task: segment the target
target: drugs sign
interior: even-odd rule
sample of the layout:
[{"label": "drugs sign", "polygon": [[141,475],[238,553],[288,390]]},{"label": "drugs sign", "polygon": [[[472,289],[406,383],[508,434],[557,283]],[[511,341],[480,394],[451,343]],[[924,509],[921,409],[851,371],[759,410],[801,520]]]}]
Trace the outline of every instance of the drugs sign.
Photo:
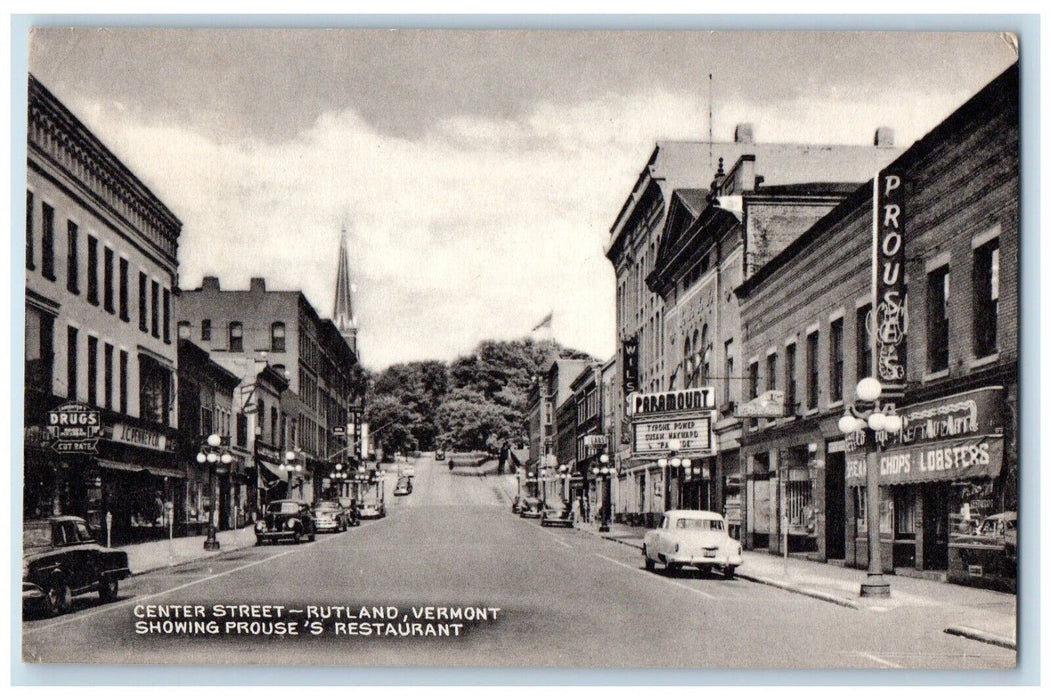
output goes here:
[{"label": "drugs sign", "polygon": [[51,447],[58,453],[97,453],[97,442],[101,436],[102,426],[99,411],[86,404],[75,402],[70,402],[48,412],[48,431],[52,440]]}]

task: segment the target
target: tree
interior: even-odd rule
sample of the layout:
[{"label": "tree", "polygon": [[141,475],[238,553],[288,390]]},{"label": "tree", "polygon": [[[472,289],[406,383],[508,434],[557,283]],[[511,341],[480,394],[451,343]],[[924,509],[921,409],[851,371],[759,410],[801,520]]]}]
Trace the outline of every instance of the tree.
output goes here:
[{"label": "tree", "polygon": [[423,419],[395,397],[390,395],[379,395],[373,397],[367,407],[366,416],[378,447],[388,454],[398,451],[411,451],[417,449],[418,443],[412,429]]}]

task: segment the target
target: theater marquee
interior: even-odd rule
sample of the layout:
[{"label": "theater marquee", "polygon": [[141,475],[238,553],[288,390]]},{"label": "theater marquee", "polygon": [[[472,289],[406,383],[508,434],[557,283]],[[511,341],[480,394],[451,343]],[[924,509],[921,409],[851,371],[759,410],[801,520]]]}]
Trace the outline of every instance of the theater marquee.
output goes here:
[{"label": "theater marquee", "polygon": [[641,455],[664,453],[670,451],[670,440],[678,440],[680,452],[712,451],[711,420],[709,415],[671,419],[659,419],[634,422],[634,452]]}]

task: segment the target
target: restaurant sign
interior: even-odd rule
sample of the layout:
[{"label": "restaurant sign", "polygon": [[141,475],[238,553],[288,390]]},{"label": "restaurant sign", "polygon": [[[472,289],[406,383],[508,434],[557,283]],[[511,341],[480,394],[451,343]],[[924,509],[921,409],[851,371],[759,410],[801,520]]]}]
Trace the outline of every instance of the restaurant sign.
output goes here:
[{"label": "restaurant sign", "polygon": [[[878,455],[878,482],[884,485],[938,481],[961,481],[979,477],[994,478],[1000,473],[1003,453],[1003,438],[999,436],[980,436],[947,441],[938,445],[927,444],[886,450]],[[846,480],[849,485],[865,485],[865,455],[856,454],[848,456],[846,470]]]},{"label": "restaurant sign", "polygon": [[633,393],[628,398],[629,415],[638,416],[677,412],[700,411],[710,411],[715,409],[715,393],[713,387],[701,387],[653,393]]},{"label": "restaurant sign", "polygon": [[99,411],[86,404],[75,402],[68,402],[49,412],[47,428],[51,441],[51,447],[54,451],[62,453],[97,453],[97,444],[102,434],[102,425]]},{"label": "restaurant sign", "polygon": [[678,419],[670,419],[641,421],[634,423],[634,452],[640,455],[665,453],[671,450],[670,441],[676,439],[679,443],[679,452],[712,451],[711,424],[710,414],[702,416]]},{"label": "restaurant sign", "polygon": [[903,398],[906,374],[905,339],[907,331],[904,232],[904,184],[900,174],[885,169],[874,179],[873,264],[874,325],[876,353],[876,375],[882,386],[882,395],[885,401]]}]

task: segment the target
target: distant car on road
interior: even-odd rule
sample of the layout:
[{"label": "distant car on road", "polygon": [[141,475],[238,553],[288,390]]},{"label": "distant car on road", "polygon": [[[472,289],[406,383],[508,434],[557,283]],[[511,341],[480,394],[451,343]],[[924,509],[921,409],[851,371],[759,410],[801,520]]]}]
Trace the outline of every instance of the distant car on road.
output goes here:
[{"label": "distant car on road", "polygon": [[22,607],[39,606],[45,614],[51,616],[68,612],[72,607],[72,597],[96,591],[103,602],[116,600],[120,580],[130,576],[127,552],[101,546],[84,520],[74,516],[61,516],[37,521],[25,521],[23,528]]},{"label": "distant car on road", "polygon": [[665,513],[658,528],[644,533],[643,553],[646,570],[653,571],[658,561],[669,571],[675,571],[684,566],[695,566],[703,572],[709,572],[714,568],[720,568],[726,578],[732,578],[736,567],[743,563],[741,544],[727,534],[723,516],[715,512],[696,510],[673,510]]},{"label": "distant car on road", "polygon": [[437,450],[435,453],[435,460],[438,461],[444,461],[446,457],[444,450]]},{"label": "distant car on road", "polygon": [[414,466],[410,465],[405,465],[399,469],[399,476],[410,477],[410,478],[415,476]]},{"label": "distant car on road", "polygon": [[558,525],[566,527],[573,527],[575,520],[571,503],[556,499],[548,502],[544,504],[541,517],[541,526],[549,526]]},{"label": "distant car on road", "polygon": [[386,513],[384,504],[381,501],[375,500],[366,502],[360,507],[359,516],[362,519],[379,519],[385,517]]},{"label": "distant car on road", "polygon": [[349,518],[347,513],[337,500],[327,500],[319,503],[315,513],[316,517],[316,529],[318,532],[325,531],[335,531],[342,532],[347,530]]},{"label": "distant car on road", "polygon": [[524,518],[537,519],[541,518],[543,514],[543,503],[539,498],[533,497],[527,497],[522,500],[519,512],[520,517]]},{"label": "distant car on road", "polygon": [[411,494],[413,490],[411,479],[402,476],[398,481],[394,489],[393,494],[396,496],[403,496]]},{"label": "distant car on road", "polygon": [[273,541],[285,539],[291,540],[295,544],[299,544],[304,538],[314,542],[316,536],[316,523],[315,516],[309,503],[293,500],[278,500],[268,504],[263,518],[255,524],[256,546]]}]

